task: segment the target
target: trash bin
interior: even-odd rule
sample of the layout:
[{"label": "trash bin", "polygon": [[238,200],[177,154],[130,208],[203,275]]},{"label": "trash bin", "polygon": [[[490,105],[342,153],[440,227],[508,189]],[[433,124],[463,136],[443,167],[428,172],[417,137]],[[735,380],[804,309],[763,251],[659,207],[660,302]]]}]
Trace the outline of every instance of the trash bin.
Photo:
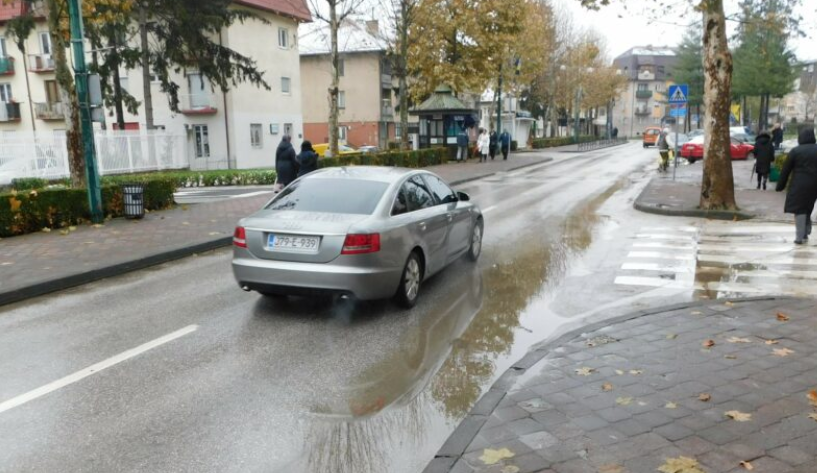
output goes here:
[{"label": "trash bin", "polygon": [[145,214],[144,199],[144,185],[136,183],[122,185],[124,214],[127,219],[139,219],[143,218]]}]

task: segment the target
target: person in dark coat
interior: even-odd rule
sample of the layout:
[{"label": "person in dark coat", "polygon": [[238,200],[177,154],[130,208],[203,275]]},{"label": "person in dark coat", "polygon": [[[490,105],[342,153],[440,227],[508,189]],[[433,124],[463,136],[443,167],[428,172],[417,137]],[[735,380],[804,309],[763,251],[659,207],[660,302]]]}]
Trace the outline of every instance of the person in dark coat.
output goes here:
[{"label": "person in dark coat", "polygon": [[774,148],[770,134],[766,131],[762,131],[757,137],[754,147],[754,152],[756,160],[755,168],[758,180],[757,189],[761,189],[766,190],[768,177],[771,170],[771,166],[775,159]]},{"label": "person in dark coat", "polygon": [[791,174],[794,173],[786,198],[784,212],[795,214],[796,236],[794,243],[801,245],[807,241],[811,231],[811,217],[817,197],[817,144],[814,128],[801,130],[798,140],[799,145],[790,152],[781,173],[776,189],[779,193],[785,189]]},{"label": "person in dark coat", "polygon": [[781,125],[778,123],[773,127],[772,134],[772,142],[775,149],[779,149],[783,141],[783,137],[784,133]]},{"label": "person in dark coat", "polygon": [[295,180],[298,174],[298,165],[296,153],[291,143],[291,138],[288,134],[283,137],[276,151],[276,160],[275,164],[278,184],[284,187],[288,186],[291,182]]},{"label": "person in dark coat", "polygon": [[496,132],[497,131],[493,130],[490,133],[490,138],[489,153],[492,161],[495,158],[497,150],[498,137]]},{"label": "person in dark coat", "polygon": [[299,168],[297,176],[300,177],[317,170],[318,168],[318,162],[319,156],[314,150],[310,141],[306,140],[302,142],[301,153],[296,157]]},{"label": "person in dark coat", "polygon": [[612,131],[612,138],[617,138],[618,134],[618,128],[616,127],[614,127]]},{"label": "person in dark coat", "polygon": [[501,151],[504,160],[507,160],[511,145],[511,136],[507,131],[503,131],[500,135],[499,139]]},{"label": "person in dark coat", "polygon": [[457,162],[467,162],[468,158],[468,151],[469,137],[465,129],[466,128],[460,128],[457,135]]}]

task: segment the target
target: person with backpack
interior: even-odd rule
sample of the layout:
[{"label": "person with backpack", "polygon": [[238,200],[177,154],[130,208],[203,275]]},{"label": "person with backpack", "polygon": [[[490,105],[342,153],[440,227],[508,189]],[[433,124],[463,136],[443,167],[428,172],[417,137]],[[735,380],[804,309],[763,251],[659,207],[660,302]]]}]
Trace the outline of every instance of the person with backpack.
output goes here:
[{"label": "person with backpack", "polygon": [[301,147],[301,152],[296,159],[299,166],[299,170],[297,176],[300,177],[317,170],[318,168],[318,162],[319,156],[314,150],[310,141],[304,140]]},{"label": "person with backpack", "polygon": [[668,171],[669,163],[669,150],[670,152],[669,136],[670,132],[669,128],[664,128],[659,135],[657,146],[659,150],[660,158],[659,171],[664,172]]},{"label": "person with backpack", "polygon": [[756,159],[755,168],[757,175],[757,189],[760,190],[762,184],[762,189],[766,190],[768,178],[771,171],[771,166],[775,158],[774,152],[775,152],[771,137],[768,131],[763,131],[757,136],[754,149],[754,154]]},{"label": "person with backpack", "polygon": [[510,134],[506,131],[502,131],[499,138],[500,144],[501,152],[503,156],[503,160],[507,160],[511,145],[511,138]]},{"label": "person with backpack", "polygon": [[277,190],[281,190],[287,186],[297,178],[299,167],[295,150],[291,143],[291,136],[285,134],[276,151],[276,156],[275,165],[277,177]]}]

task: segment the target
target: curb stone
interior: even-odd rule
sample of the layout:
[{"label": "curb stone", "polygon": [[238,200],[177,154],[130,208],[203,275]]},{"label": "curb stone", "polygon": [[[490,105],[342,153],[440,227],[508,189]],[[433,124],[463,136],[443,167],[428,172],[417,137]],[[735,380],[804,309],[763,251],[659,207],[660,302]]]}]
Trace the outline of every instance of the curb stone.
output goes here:
[{"label": "curb stone", "polygon": [[608,326],[651,315],[701,307],[728,302],[742,302],[740,303],[791,299],[786,297],[762,296],[758,297],[720,299],[716,301],[709,300],[681,303],[648,310],[641,310],[576,328],[534,345],[523,358],[511,365],[479,399],[422,472],[425,473],[449,473],[491,415],[485,413],[485,406],[494,403],[499,404],[513,385],[516,378],[547,356],[553,347],[557,347],[586,333],[593,332]]},{"label": "curb stone", "polygon": [[646,203],[645,195],[657,178],[653,177],[641,192],[634,202],[634,208],[642,212],[666,216],[686,217],[701,218],[717,220],[747,220],[755,218],[757,215],[744,211],[734,211],[704,210],[694,207],[678,208],[665,206],[660,203]]}]

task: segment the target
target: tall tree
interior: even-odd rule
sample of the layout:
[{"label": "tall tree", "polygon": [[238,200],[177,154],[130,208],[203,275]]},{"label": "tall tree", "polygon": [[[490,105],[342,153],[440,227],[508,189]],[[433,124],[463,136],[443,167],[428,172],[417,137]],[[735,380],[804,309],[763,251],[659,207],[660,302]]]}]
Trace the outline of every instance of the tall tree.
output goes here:
[{"label": "tall tree", "polygon": [[[677,83],[684,84],[688,84],[689,88],[688,100],[688,104],[690,111],[694,106],[697,110],[697,115],[700,116],[700,107],[703,103],[704,91],[704,74],[703,65],[702,32],[699,24],[694,24],[687,29],[681,42],[677,49],[677,63],[673,70],[674,79]],[[691,113],[687,113],[688,123]]]},{"label": "tall tree", "polygon": [[[26,43],[27,40],[36,27],[35,19],[31,13],[26,3],[20,3],[20,15],[8,21],[6,26],[7,34],[11,37],[22,54],[24,70],[28,71]],[[27,101],[29,105],[29,112],[33,132],[36,131],[36,118],[34,112],[33,103],[31,97],[31,92],[29,75],[26,71],[25,76],[27,95]]]},{"label": "tall tree", "polygon": [[410,145],[408,141],[408,112],[409,100],[408,81],[409,73],[408,64],[409,46],[411,39],[409,32],[414,23],[416,6],[420,0],[382,0],[391,22],[391,26],[395,33],[390,45],[389,56],[391,60],[393,71],[398,80],[398,96],[401,130],[400,142],[403,149],[409,149]]}]

